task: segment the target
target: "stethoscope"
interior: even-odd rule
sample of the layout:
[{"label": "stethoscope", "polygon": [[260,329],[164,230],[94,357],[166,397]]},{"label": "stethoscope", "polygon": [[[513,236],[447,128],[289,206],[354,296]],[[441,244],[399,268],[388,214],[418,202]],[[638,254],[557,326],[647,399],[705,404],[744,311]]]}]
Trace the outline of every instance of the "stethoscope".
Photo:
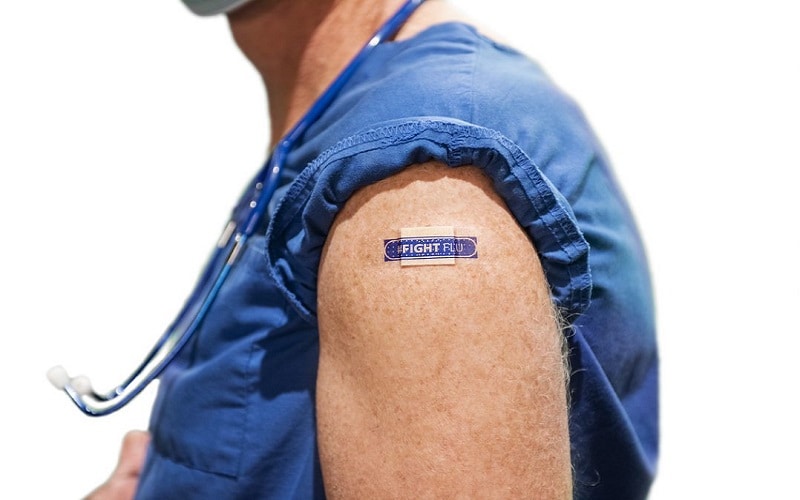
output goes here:
[{"label": "stethoscope", "polygon": [[195,332],[207,313],[246,243],[259,226],[259,222],[267,211],[271,199],[279,184],[280,177],[287,156],[308,129],[328,107],[349,78],[377,45],[394,35],[408,18],[424,0],[407,0],[403,6],[383,24],[305,114],[281,140],[253,180],[252,186],[243,200],[246,205],[245,210],[240,210],[241,202],[234,211],[231,220],[227,223],[207,264],[185,304],[173,322],[132,374],[114,389],[102,394],[95,391],[88,377],[84,376],[70,377],[63,367],[57,366],[50,369],[46,375],[53,385],[66,393],[80,410],[91,416],[107,415],[123,407],[135,397],[151,382],[161,374]]}]

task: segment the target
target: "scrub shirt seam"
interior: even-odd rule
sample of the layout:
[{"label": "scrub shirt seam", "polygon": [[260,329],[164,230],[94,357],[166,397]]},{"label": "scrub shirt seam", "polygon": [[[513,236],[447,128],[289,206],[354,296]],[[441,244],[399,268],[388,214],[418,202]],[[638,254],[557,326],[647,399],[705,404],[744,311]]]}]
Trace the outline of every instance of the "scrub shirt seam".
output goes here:
[{"label": "scrub shirt seam", "polygon": [[[269,274],[279,286],[302,310],[302,314],[306,319],[315,320],[315,315],[276,274],[272,261],[269,244],[275,234],[282,234],[306,206],[315,183],[310,181],[319,177],[320,173],[336,163],[356,155],[385,148],[385,140],[390,138],[393,145],[409,143],[416,139],[439,145],[446,150],[450,167],[459,166],[463,159],[460,152],[464,147],[473,151],[498,149],[497,145],[502,146],[504,153],[499,151],[504,158],[509,172],[524,191],[523,175],[535,192],[536,198],[527,201],[562,255],[567,258],[567,264],[559,266],[568,274],[569,282],[564,304],[559,307],[579,314],[588,307],[588,296],[591,283],[588,258],[581,255],[588,253],[588,244],[577,229],[575,220],[567,229],[564,218],[571,219],[566,208],[554,193],[555,187],[549,188],[541,169],[514,143],[498,131],[473,124],[448,122],[441,118],[420,117],[413,120],[371,128],[343,139],[322,153],[305,168],[278,207],[268,232],[266,257]],[[463,146],[464,136],[477,140],[494,142],[495,146],[478,145],[474,147]],[[434,137],[418,137],[428,131],[435,135],[446,134],[450,140],[443,142]],[[536,177],[519,165],[528,163],[540,174]],[[575,239],[583,240],[583,245],[579,246]],[[578,273],[575,266],[580,266],[583,270]],[[547,203],[535,203],[537,198]],[[481,170],[487,170],[485,165],[480,165]],[[346,152],[354,147],[357,151]],[[373,143],[370,147],[359,147]]]}]

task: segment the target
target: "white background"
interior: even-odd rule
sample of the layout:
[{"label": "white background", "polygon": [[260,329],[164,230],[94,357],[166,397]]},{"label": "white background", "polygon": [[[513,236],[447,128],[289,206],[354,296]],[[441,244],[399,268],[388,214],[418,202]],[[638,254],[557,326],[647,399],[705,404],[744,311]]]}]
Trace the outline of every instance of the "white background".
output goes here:
[{"label": "white background", "polygon": [[[177,0],[38,2],[7,2],[0,16],[0,211],[2,236],[0,290],[0,370],[4,381],[1,497],[78,499],[109,474],[124,430],[145,427],[154,387],[124,411],[102,419],[85,418],[45,382],[44,373],[53,363],[90,374],[103,387],[126,375],[169,321],[180,304],[241,186],[263,158],[268,133],[265,104],[258,78],[234,47],[223,19],[193,18]],[[532,2],[461,0],[460,4],[540,61],[556,81],[580,102],[608,150],[642,227],[654,271],[662,358],[662,460],[652,498],[785,498],[793,489],[798,440],[794,358],[798,347],[797,303],[800,298],[796,173],[800,164],[798,20],[789,0],[635,2],[631,0]]]}]

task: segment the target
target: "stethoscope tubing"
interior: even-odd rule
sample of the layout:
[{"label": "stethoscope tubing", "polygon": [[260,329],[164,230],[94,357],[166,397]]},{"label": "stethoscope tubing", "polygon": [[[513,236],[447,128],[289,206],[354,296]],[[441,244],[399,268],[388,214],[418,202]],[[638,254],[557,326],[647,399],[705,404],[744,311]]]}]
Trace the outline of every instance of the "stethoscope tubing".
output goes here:
[{"label": "stethoscope tubing", "polygon": [[103,416],[117,411],[139,394],[166,369],[198,329],[215,300],[238,257],[248,240],[256,231],[280,182],[281,173],[288,155],[309,128],[326,110],[353,74],[376,46],[396,33],[409,17],[425,0],[408,0],[382,25],[302,117],[278,143],[256,176],[248,193],[253,193],[243,227],[236,224],[238,205],[190,296],[172,323],[139,365],[123,382],[107,393],[101,394],[94,391],[86,378],[85,383],[79,384],[59,367],[53,368],[62,370],[50,380],[62,389],[82,412],[91,416]]}]

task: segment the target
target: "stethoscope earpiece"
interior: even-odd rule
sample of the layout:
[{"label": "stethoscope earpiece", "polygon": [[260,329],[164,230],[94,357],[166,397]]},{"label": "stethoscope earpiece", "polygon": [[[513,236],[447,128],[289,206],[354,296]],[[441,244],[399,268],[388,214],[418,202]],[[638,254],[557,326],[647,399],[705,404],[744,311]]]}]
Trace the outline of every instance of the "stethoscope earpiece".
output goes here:
[{"label": "stethoscope earpiece", "polygon": [[87,396],[94,393],[90,379],[84,375],[74,377],[70,377],[65,368],[61,365],[57,365],[48,370],[46,376],[53,386],[60,390],[73,391],[82,396]]},{"label": "stethoscope earpiece", "polygon": [[71,380],[65,368],[60,365],[56,365],[49,369],[46,374],[47,378],[54,387],[59,390],[63,390]]}]

